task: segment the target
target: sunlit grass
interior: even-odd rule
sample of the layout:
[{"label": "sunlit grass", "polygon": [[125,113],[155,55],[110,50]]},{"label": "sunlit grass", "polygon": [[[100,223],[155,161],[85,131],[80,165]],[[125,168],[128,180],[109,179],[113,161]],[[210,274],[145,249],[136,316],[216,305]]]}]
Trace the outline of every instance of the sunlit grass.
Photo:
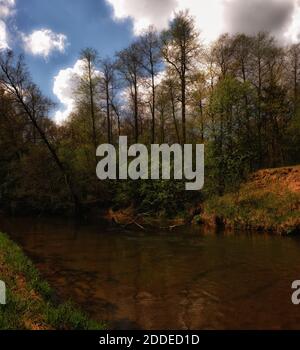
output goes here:
[{"label": "sunlit grass", "polygon": [[[231,193],[221,197],[215,197],[210,199],[206,202],[205,209],[206,215],[218,217],[225,225],[237,228],[256,229],[284,234],[298,233],[300,228],[300,193],[290,190],[287,185],[280,176],[275,172],[273,178],[266,177],[260,180],[257,176],[254,180],[243,185],[237,193]],[[277,170],[280,174],[281,169]]]},{"label": "sunlit grass", "polygon": [[71,330],[99,330],[104,328],[104,326],[93,321],[80,311],[70,302],[59,305],[54,302],[53,292],[47,282],[42,279],[30,260],[24,254],[21,249],[4,234],[0,233],[0,279],[6,283],[7,289],[7,305],[0,305],[0,330],[14,330],[18,329],[31,330],[46,330],[50,329]]}]

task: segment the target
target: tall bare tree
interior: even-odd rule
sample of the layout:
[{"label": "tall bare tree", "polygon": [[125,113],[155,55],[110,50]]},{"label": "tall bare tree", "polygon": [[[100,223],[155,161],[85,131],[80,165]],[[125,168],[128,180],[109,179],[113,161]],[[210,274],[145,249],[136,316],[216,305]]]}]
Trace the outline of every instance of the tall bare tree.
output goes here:
[{"label": "tall bare tree", "polygon": [[140,134],[139,121],[139,95],[140,79],[143,73],[141,63],[141,52],[137,43],[133,43],[132,45],[117,54],[117,67],[125,83],[125,86],[129,89],[130,93],[131,100],[133,107],[134,129],[134,134],[135,142],[138,143],[139,138]]},{"label": "tall bare tree", "polygon": [[150,106],[152,121],[151,139],[151,143],[154,144],[155,142],[156,103],[156,90],[157,86],[156,77],[160,70],[162,61],[161,57],[159,36],[157,32],[154,27],[150,27],[141,37],[139,41],[139,47],[141,51],[141,63],[142,67],[145,71],[146,78],[149,78],[150,83],[148,84],[151,90],[151,100],[149,104]]},{"label": "tall bare tree", "polygon": [[169,29],[162,33],[162,53],[166,63],[172,67],[177,74],[180,81],[181,97],[182,111],[181,109],[182,121],[182,142],[186,143],[187,138],[186,121],[187,99],[187,95],[189,75],[191,74],[196,64],[199,64],[199,56],[201,47],[199,39],[199,34],[195,27],[194,19],[190,16],[188,12],[179,12],[171,24]]},{"label": "tall bare tree", "polygon": [[101,84],[101,93],[104,94],[105,105],[107,125],[107,139],[109,144],[111,144],[113,136],[112,115],[113,109],[114,107],[112,102],[114,95],[113,90],[114,86],[115,66],[113,62],[109,58],[100,60],[101,72],[101,76],[100,80]]},{"label": "tall bare tree", "polygon": [[[96,102],[97,88],[99,81],[99,76],[97,75],[96,68],[98,55],[96,51],[91,48],[87,48],[82,51],[80,57],[84,64],[84,73],[80,80],[78,92],[82,97],[87,99],[89,105],[91,122],[92,126],[92,140],[95,152],[95,156],[96,158],[96,150],[98,146],[97,128],[96,111]],[[98,160],[95,158],[96,162]]]}]

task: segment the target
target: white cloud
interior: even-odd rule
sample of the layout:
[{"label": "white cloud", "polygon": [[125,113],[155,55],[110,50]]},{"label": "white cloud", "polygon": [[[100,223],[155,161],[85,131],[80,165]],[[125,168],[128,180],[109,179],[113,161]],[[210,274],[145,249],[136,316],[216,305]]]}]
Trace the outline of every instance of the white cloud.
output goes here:
[{"label": "white cloud", "polygon": [[14,9],[15,5],[15,0],[0,0],[0,17],[3,18],[7,17],[11,15]]},{"label": "white cloud", "polygon": [[4,21],[0,20],[0,50],[7,49],[8,47],[7,32],[6,25]]},{"label": "white cloud", "polygon": [[179,0],[179,5],[177,11],[180,10],[189,9],[190,13],[195,18],[198,29],[201,31],[201,35],[204,41],[210,42],[218,38],[219,35],[225,30],[224,26],[223,15],[223,0],[211,0],[207,1],[191,0]]},{"label": "white cloud", "polygon": [[0,0],[0,50],[1,50],[9,48],[7,26],[5,20],[4,22],[5,19],[13,14],[15,5],[15,0]]},{"label": "white cloud", "polygon": [[54,120],[57,124],[61,124],[66,121],[70,114],[74,111],[75,107],[74,93],[74,89],[80,78],[83,74],[84,70],[84,63],[82,60],[78,60],[73,67],[60,70],[60,72],[55,76],[54,81],[53,92],[57,97],[62,105],[64,106],[64,110],[58,110],[54,116]]},{"label": "white cloud", "polygon": [[106,0],[113,7],[114,13],[114,18],[118,20],[130,18],[133,20],[134,30],[134,34],[138,35],[139,34],[150,25],[156,26],[158,30],[165,29],[168,25],[169,21],[174,17],[174,13],[180,10],[189,9],[191,14],[195,17],[197,23],[204,36],[210,40],[215,39],[221,31],[222,1],[224,0],[212,0],[203,2],[198,0],[156,0],[152,1],[146,0]]},{"label": "white cloud", "polygon": [[184,9],[189,9],[191,14],[195,18],[198,29],[202,32],[202,37],[206,42],[210,42],[216,39],[222,32],[236,32],[242,29],[248,30],[249,27],[255,31],[270,29],[273,34],[280,38],[284,35],[287,41],[291,41],[295,36],[299,42],[299,31],[300,13],[298,0],[254,0],[246,2],[245,0],[164,0],[105,0],[112,6],[114,13],[114,19],[119,20],[131,18],[134,26],[134,34],[138,35],[140,33],[150,25],[154,25],[160,30],[166,28],[169,22],[173,17],[175,12]]},{"label": "white cloud", "polygon": [[115,19],[120,20],[128,18],[132,18],[134,22],[134,30],[137,35],[140,31],[146,28],[151,24],[155,24],[158,29],[162,29],[166,27],[168,23],[170,17],[174,10],[177,6],[177,0],[163,0],[165,1],[157,0],[107,0],[107,2],[113,6]]},{"label": "white cloud", "polygon": [[[57,110],[54,116],[54,121],[58,124],[63,124],[69,117],[71,113],[75,111],[76,107],[76,104],[74,96],[74,92],[80,81],[83,77],[86,71],[86,62],[80,59],[76,61],[73,67],[68,68],[60,70],[58,74],[54,78],[53,92],[56,96],[64,108]],[[99,77],[103,75],[98,69],[93,69],[93,77]]]},{"label": "white cloud", "polygon": [[286,41],[290,41],[293,43],[299,43],[300,39],[300,0],[293,14],[292,18],[292,22],[289,28],[284,34]]},{"label": "white cloud", "polygon": [[63,34],[58,34],[49,29],[43,29],[37,30],[32,32],[31,34],[27,36],[23,33],[23,39],[25,50],[33,55],[42,56],[46,58],[54,51],[64,52],[67,44],[67,37]]},{"label": "white cloud", "polygon": [[[26,51],[34,55],[42,56],[46,58],[54,51],[64,52],[65,48],[67,44],[67,37],[62,34],[55,34],[52,30],[48,29],[41,29],[34,31],[28,35],[19,32],[18,35],[20,35],[23,41]],[[0,0],[0,50],[9,48],[9,33],[7,27],[7,21],[9,17],[14,15],[16,10],[15,8],[16,4],[16,0]]]}]

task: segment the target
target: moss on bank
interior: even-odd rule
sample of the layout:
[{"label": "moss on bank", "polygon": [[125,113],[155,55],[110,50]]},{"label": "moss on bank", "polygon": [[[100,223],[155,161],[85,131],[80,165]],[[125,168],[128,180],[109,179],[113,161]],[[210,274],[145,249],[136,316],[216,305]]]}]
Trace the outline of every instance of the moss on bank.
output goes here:
[{"label": "moss on bank", "polygon": [[231,193],[221,197],[215,197],[208,200],[204,206],[204,213],[202,217],[203,221],[209,224],[216,225],[223,225],[226,227],[265,231],[286,235],[300,233],[300,167],[291,167],[287,168],[273,169],[260,171],[252,176],[247,183],[243,184],[237,193]]},{"label": "moss on bank", "polygon": [[0,330],[76,330],[103,329],[102,325],[90,320],[73,306],[71,302],[59,305],[53,302],[53,292],[47,283],[42,279],[30,260],[24,254],[21,249],[4,234],[0,233],[0,280],[6,283],[7,295],[7,305],[0,305]]}]

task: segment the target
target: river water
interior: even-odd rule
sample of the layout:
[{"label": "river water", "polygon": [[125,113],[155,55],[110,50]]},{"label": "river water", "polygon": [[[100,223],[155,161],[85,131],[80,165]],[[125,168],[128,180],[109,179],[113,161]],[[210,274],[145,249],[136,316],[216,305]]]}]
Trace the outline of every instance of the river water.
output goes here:
[{"label": "river water", "polygon": [[211,329],[300,329],[300,306],[294,306],[291,301],[292,290],[291,285],[294,280],[300,279],[300,240],[295,238],[285,238],[266,235],[241,233],[231,234],[216,234],[212,232],[204,232],[199,228],[182,229],[172,232],[137,232],[118,229],[102,224],[77,224],[70,221],[54,219],[0,218],[0,230],[6,232],[21,246],[56,292],[57,296],[65,300],[72,299],[94,319],[107,322],[110,329],[145,329],[149,330],[188,329],[196,330]]}]

